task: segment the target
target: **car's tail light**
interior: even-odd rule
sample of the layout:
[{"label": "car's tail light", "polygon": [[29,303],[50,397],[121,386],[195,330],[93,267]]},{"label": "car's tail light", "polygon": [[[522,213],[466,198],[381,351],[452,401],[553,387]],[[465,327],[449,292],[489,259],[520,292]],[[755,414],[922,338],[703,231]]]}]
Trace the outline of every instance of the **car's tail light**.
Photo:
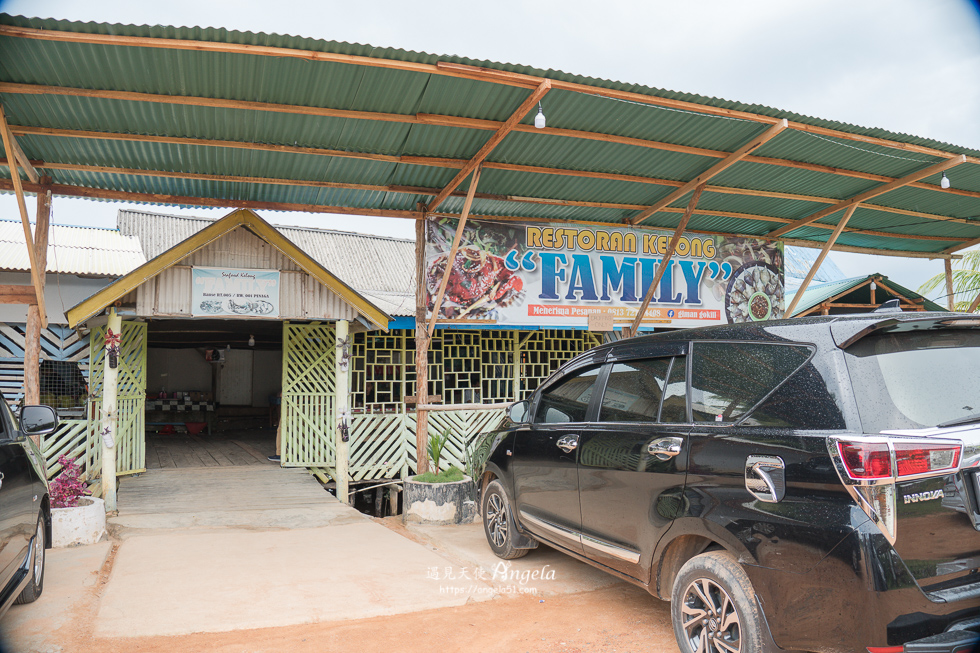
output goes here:
[{"label": "car's tail light", "polygon": [[[940,473],[956,470],[959,464],[962,447],[959,443],[937,443],[926,440],[904,441],[851,441],[841,440],[836,443],[841,459],[849,476],[856,480],[879,480]],[[892,453],[894,452],[895,471],[893,474]]]},{"label": "car's tail light", "polygon": [[884,435],[849,439],[832,437],[828,439],[828,447],[840,477],[849,493],[893,545],[896,538],[896,481],[945,475],[957,472],[962,458],[963,445],[961,441],[926,438],[890,437]]},{"label": "car's tail light", "polygon": [[850,478],[866,480],[890,478],[892,476],[891,455],[887,442],[854,442],[840,441],[837,446]]},{"label": "car's tail light", "polygon": [[899,477],[947,471],[958,467],[962,445],[956,444],[936,444],[917,442],[894,442],[897,472]]}]

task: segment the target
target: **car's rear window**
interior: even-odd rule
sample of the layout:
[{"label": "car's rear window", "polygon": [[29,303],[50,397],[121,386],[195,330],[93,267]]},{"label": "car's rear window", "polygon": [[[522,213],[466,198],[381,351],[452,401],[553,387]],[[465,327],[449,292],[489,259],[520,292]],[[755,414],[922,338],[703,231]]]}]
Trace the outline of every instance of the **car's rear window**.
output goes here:
[{"label": "car's rear window", "polygon": [[845,351],[847,365],[865,433],[876,433],[886,430],[924,428],[980,413],[980,330],[950,330],[873,334],[860,340]]},{"label": "car's rear window", "polygon": [[811,355],[813,350],[810,346],[743,342],[694,342],[691,387],[691,403],[693,419],[697,422],[735,422],[803,365]]}]

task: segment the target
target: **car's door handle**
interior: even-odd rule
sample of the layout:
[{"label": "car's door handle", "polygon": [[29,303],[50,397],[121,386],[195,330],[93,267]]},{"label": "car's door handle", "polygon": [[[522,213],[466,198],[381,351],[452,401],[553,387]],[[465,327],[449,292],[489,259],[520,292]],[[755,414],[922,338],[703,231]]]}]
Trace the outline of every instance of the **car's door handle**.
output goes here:
[{"label": "car's door handle", "polygon": [[557,446],[565,452],[569,453],[577,447],[579,439],[579,435],[565,435],[557,440]]},{"label": "car's door handle", "polygon": [[681,449],[683,444],[683,438],[677,437],[664,437],[656,440],[650,443],[647,448],[648,453],[655,456],[660,460],[665,461],[681,453]]}]

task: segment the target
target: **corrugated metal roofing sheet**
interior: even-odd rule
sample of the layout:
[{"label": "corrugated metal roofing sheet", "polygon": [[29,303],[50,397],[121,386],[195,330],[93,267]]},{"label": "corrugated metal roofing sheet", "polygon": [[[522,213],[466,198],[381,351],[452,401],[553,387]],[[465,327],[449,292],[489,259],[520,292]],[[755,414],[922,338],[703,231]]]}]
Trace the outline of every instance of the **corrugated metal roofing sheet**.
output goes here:
[{"label": "corrugated metal roofing sheet", "polygon": [[[50,225],[47,252],[47,272],[69,274],[113,277],[123,275],[146,261],[138,239],[132,236],[123,235],[117,230],[57,225]],[[0,269],[14,271],[30,271],[30,263],[22,223],[18,221],[0,220]]]},{"label": "corrugated metal roofing sheet", "polygon": [[[933,311],[943,311],[947,309],[917,293],[898,284],[883,275],[869,275],[834,281],[808,287],[793,312],[793,316],[798,315],[815,306],[831,298],[856,288],[872,278],[880,278],[882,283],[886,283],[897,292],[909,299],[922,299],[926,310]],[[893,296],[882,290],[878,290],[877,301],[883,302]],[[786,300],[787,307],[791,304],[797,292],[787,293]]]},{"label": "corrugated metal roofing sheet", "polygon": [[[0,35],[0,82],[222,99],[396,114],[412,121],[418,113],[503,122],[528,95],[528,89],[441,74],[286,57],[62,42]],[[248,201],[409,212],[431,195],[212,180],[181,180],[92,169],[97,167],[354,184],[443,187],[458,170],[432,161],[429,165],[197,144],[136,143],[107,138],[25,135],[18,137],[29,157],[48,163],[85,165],[85,172],[38,166],[59,184],[119,192],[219,199],[228,204]],[[57,31],[270,46],[424,64],[455,63],[584,85],[586,93],[557,89],[544,96],[548,126],[731,153],[768,128],[764,123],[600,97],[588,89],[610,89],[791,121],[802,125],[980,157],[980,152],[913,136],[840,123],[760,106],[517,65],[276,34],[248,33],[212,28],[99,24],[0,15],[0,25]],[[492,130],[158,102],[4,92],[1,100],[13,126],[227,141],[245,144],[315,148],[372,155],[470,159],[491,136]],[[938,156],[806,132],[802,128],[785,130],[752,155],[827,167],[826,171],[805,170],[751,160],[738,162],[709,183],[756,191],[810,195],[841,200],[877,186],[880,181],[834,173],[834,169],[897,178],[941,160]],[[488,162],[688,181],[720,161],[713,156],[539,132],[511,132],[489,156]],[[970,195],[906,187],[872,200],[873,204],[976,222],[975,227],[862,209],[854,217],[853,227],[917,235],[949,235],[965,242],[980,237],[980,165],[969,162],[949,172],[955,188]],[[487,170],[479,183],[481,193],[600,203],[648,205],[674,191],[672,186],[526,171]],[[504,215],[553,220],[621,221],[635,215],[635,210],[567,206],[477,198],[472,206],[474,215]],[[826,207],[826,203],[733,194],[704,193],[701,209],[798,219]],[[921,240],[845,232],[839,243],[858,247],[940,253],[958,241]],[[694,215],[692,229],[763,235],[781,224],[742,218]],[[786,237],[825,241],[826,229],[800,228]],[[678,223],[677,213],[658,213],[647,224],[671,228]],[[451,197],[439,212],[460,211],[462,198]],[[521,119],[531,125],[534,110]]]}]

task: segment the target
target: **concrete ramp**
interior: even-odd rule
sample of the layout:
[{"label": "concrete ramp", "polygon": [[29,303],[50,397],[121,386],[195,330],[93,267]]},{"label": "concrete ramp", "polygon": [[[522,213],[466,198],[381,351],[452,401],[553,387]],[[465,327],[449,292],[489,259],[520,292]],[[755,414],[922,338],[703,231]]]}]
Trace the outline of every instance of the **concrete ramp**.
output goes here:
[{"label": "concrete ramp", "polygon": [[117,497],[118,515],[109,520],[110,527],[117,529],[148,529],[201,527],[306,528],[364,521],[365,517],[350,507],[342,504],[330,494],[304,468],[285,468],[264,466],[208,467],[150,470],[138,476],[121,478]]}]

